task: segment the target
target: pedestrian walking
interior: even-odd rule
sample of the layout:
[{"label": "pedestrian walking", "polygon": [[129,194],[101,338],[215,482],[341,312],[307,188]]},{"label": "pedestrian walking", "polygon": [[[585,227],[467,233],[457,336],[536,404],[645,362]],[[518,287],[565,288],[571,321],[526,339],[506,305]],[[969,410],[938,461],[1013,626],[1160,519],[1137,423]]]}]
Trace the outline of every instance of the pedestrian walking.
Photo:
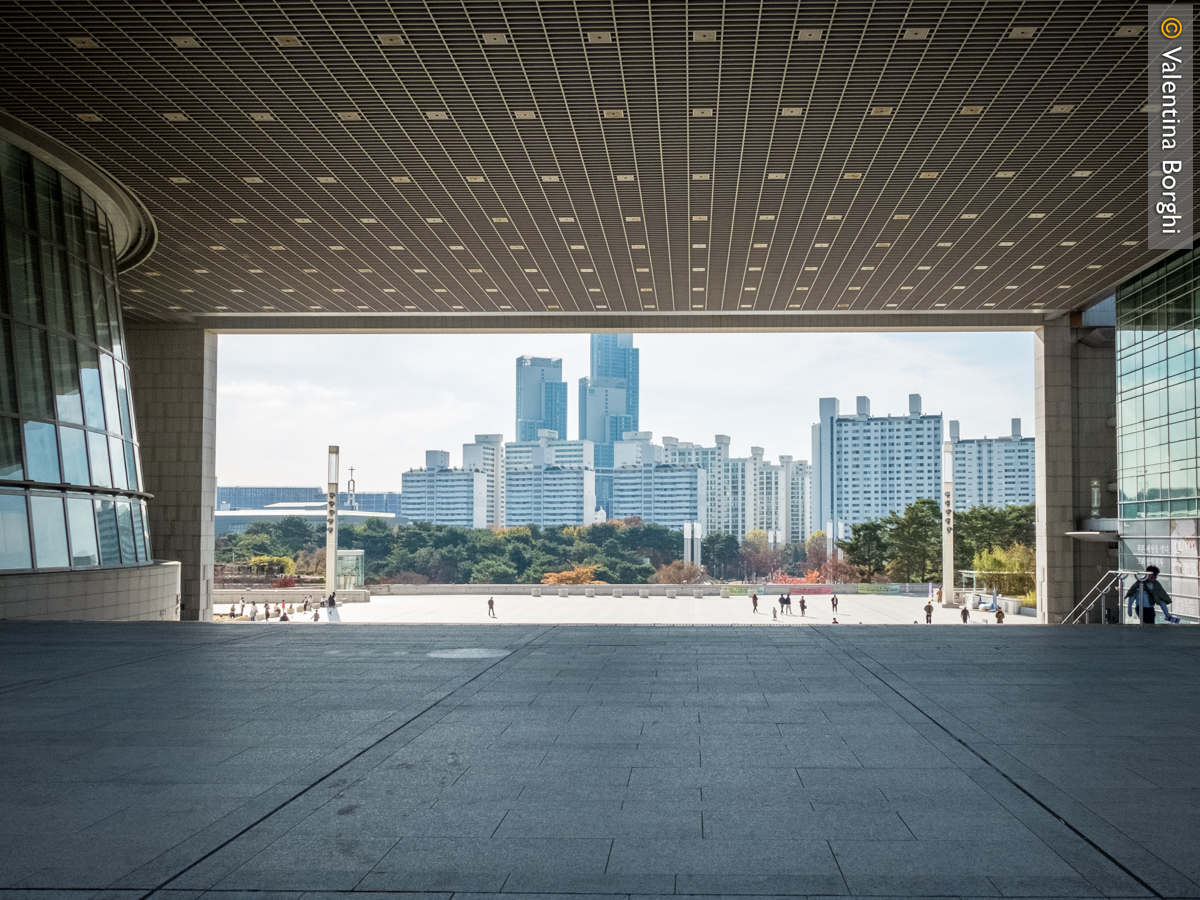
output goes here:
[{"label": "pedestrian walking", "polygon": [[772,619],[773,621],[777,621],[776,607],[772,606]]},{"label": "pedestrian walking", "polygon": [[235,618],[237,614],[236,611],[236,604],[232,604],[229,613],[229,617],[231,620]]},{"label": "pedestrian walking", "polygon": [[804,617],[806,614],[806,599],[802,596],[800,599],[799,604],[801,612],[801,616]]},{"label": "pedestrian walking", "polygon": [[997,624],[1003,624],[1006,615],[1003,609],[998,607],[996,611],[996,620]]},{"label": "pedestrian walking", "polygon": [[312,619],[313,622],[320,622],[320,608],[314,607]]},{"label": "pedestrian walking", "polygon": [[253,600],[251,603],[249,617],[250,621],[252,622],[256,621],[258,612],[257,608]]},{"label": "pedestrian walking", "polygon": [[961,619],[963,624],[969,624],[969,607],[964,604],[961,611]]},{"label": "pedestrian walking", "polygon": [[336,591],[332,592],[328,599],[328,605],[331,609],[336,607]]},{"label": "pedestrian walking", "polygon": [[489,617],[495,618],[496,616],[494,608],[494,598],[490,596],[487,602],[488,612]]},{"label": "pedestrian walking", "polygon": [[245,616],[246,612],[246,606],[243,598],[241,605],[239,616]]},{"label": "pedestrian walking", "polygon": [[836,615],[838,608],[838,599],[836,594],[831,594],[831,604],[833,613]]},{"label": "pedestrian walking", "polygon": [[1155,606],[1160,607],[1167,623],[1178,624],[1179,618],[1171,615],[1168,609],[1171,599],[1157,579],[1160,571],[1157,566],[1149,565],[1146,570],[1147,574],[1144,578],[1137,578],[1126,594],[1129,615],[1140,614],[1143,624],[1155,624],[1156,617]]},{"label": "pedestrian walking", "polygon": [[924,608],[926,624],[932,624],[933,605],[931,601],[928,601]]},{"label": "pedestrian walking", "polygon": [[752,603],[752,613],[758,613],[758,598],[756,593],[752,593],[750,598]]}]

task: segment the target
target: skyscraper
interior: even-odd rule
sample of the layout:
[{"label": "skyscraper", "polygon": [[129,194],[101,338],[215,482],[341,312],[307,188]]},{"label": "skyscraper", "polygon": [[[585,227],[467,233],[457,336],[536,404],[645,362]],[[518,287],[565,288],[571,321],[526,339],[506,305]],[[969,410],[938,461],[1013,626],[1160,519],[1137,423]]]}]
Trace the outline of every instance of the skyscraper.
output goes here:
[{"label": "skyscraper", "polygon": [[562,361],[558,358],[539,358],[526,355],[516,358],[516,421],[515,436],[518,441],[536,440],[540,430],[554,430],[561,441],[567,439],[567,385],[562,379]]},{"label": "skyscraper", "polygon": [[579,380],[579,437],[595,443],[596,483],[596,503],[606,508],[612,494],[613,443],[622,440],[625,433],[639,431],[639,350],[632,345],[632,334],[592,334],[590,348],[590,375]]}]

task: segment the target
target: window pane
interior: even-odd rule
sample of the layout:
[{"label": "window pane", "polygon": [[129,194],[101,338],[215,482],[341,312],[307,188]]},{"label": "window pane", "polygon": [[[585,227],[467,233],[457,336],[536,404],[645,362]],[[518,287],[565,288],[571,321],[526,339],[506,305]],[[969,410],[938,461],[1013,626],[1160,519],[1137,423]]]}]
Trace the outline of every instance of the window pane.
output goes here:
[{"label": "window pane", "polygon": [[113,476],[113,486],[124,490],[129,487],[126,469],[123,441],[119,437],[112,436],[108,438],[110,460]]},{"label": "window pane", "polygon": [[92,347],[81,342],[78,346],[78,352],[81,377],[81,386],[86,425],[97,429],[105,426],[98,352]]},{"label": "window pane", "polygon": [[69,559],[63,501],[61,496],[50,496],[32,495],[30,499],[31,517],[33,526],[36,563],[37,568],[62,568],[69,566]]},{"label": "window pane", "polygon": [[97,217],[99,229],[99,244],[101,259],[101,268],[107,278],[116,278],[112,252],[112,238],[107,217],[103,210],[97,208]]},{"label": "window pane", "polygon": [[130,502],[126,500],[117,500],[116,507],[119,530],[119,541],[123,564],[135,564],[137,560],[134,544],[133,527]]},{"label": "window pane", "polygon": [[114,367],[115,371],[117,396],[121,423],[121,432],[126,438],[134,439],[130,416],[129,402],[125,366],[117,362]]},{"label": "window pane", "polygon": [[33,230],[35,219],[34,196],[32,181],[31,159],[28,153],[6,142],[0,145],[0,179],[2,179],[5,219],[14,225]]},{"label": "window pane", "polygon": [[32,566],[25,495],[20,494],[0,493],[0,570],[28,569]]},{"label": "window pane", "polygon": [[144,524],[142,518],[142,506],[140,502],[134,501],[131,506],[133,521],[133,530],[134,540],[138,563],[145,563],[148,559],[147,550],[145,540],[145,533]]},{"label": "window pane", "polygon": [[97,344],[106,349],[111,349],[111,338],[108,325],[109,319],[105,294],[103,277],[97,269],[89,268],[87,271],[90,288],[93,312],[93,319],[96,330]]},{"label": "window pane", "polygon": [[142,529],[147,560],[153,559],[149,532],[148,513],[145,501],[141,501],[139,505],[141,510]]},{"label": "window pane", "polygon": [[12,343],[11,328],[7,320],[0,319],[0,410],[17,411],[16,384]]},{"label": "window pane", "polygon": [[63,421],[79,424],[83,423],[82,401],[79,384],[78,369],[74,341],[51,334],[50,339],[51,360],[53,379],[55,389],[57,418]]},{"label": "window pane", "polygon": [[85,193],[81,191],[81,203],[83,212],[85,239],[87,251],[87,258],[90,265],[99,269],[102,264],[99,246],[99,230],[96,207],[92,198]]},{"label": "window pane", "polygon": [[62,195],[58,172],[40,160],[33,159],[33,169],[38,215],[38,227],[42,236],[60,244],[64,242],[64,233],[62,217]]},{"label": "window pane", "polygon": [[42,245],[42,273],[44,281],[44,293],[47,321],[50,326],[61,331],[73,332],[73,322],[70,315],[69,290],[65,270],[64,252],[43,240]]},{"label": "window pane", "polygon": [[101,487],[113,487],[108,457],[107,439],[104,435],[93,432],[87,432],[89,456],[90,454],[92,478],[91,484]]},{"label": "window pane", "polygon": [[74,319],[74,330],[81,339],[94,343],[96,341],[90,292],[90,276],[86,262],[80,257],[72,256],[67,259],[68,284],[71,296],[71,307]]},{"label": "window pane", "polygon": [[94,567],[99,565],[99,556],[94,515],[93,501],[87,498],[69,497],[67,501],[67,507],[71,549],[71,561],[74,568]]},{"label": "window pane", "polygon": [[24,415],[53,418],[53,396],[50,379],[50,371],[45,332],[16,324],[13,329],[15,355],[18,378],[20,409]]},{"label": "window pane", "polygon": [[101,379],[104,399],[106,430],[116,434],[121,434],[121,422],[117,400],[116,385],[113,360],[111,356],[101,353],[100,358]]},{"label": "window pane", "polygon": [[24,480],[24,468],[22,457],[21,443],[19,437],[19,422],[16,418],[0,417],[0,479],[9,480]]},{"label": "window pane", "polygon": [[83,430],[64,426],[60,426],[59,431],[63,473],[63,481],[70,484],[83,485],[91,485],[89,473],[86,446],[86,436]]},{"label": "window pane", "polygon": [[57,483],[61,481],[59,465],[56,431],[54,424],[32,421],[26,421],[24,427],[27,462],[30,480],[44,482]]},{"label": "window pane", "polygon": [[134,445],[130,442],[123,442],[124,446],[125,464],[128,483],[128,488],[132,490],[140,490],[140,480],[138,476],[138,470]]},{"label": "window pane", "polygon": [[121,564],[119,548],[119,542],[114,501],[107,499],[96,499],[95,504],[101,562],[101,566],[116,566]]},{"label": "window pane", "polygon": [[33,235],[10,231],[7,236],[10,293],[13,316],[18,320],[44,325],[44,312],[42,296],[41,268],[37,240]]},{"label": "window pane", "polygon": [[118,359],[124,359],[124,350],[120,320],[119,305],[116,288],[113,282],[105,280],[105,289],[108,312],[109,329],[113,352]]}]

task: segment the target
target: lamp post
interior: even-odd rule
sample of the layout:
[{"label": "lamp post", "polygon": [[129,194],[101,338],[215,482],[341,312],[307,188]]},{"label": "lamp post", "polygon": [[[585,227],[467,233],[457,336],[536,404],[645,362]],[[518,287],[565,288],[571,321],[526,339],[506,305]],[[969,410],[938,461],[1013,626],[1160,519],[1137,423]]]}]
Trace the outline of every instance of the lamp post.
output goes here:
[{"label": "lamp post", "polygon": [[943,471],[942,498],[942,607],[955,605],[954,600],[954,523],[953,500],[953,442],[944,442],[943,447],[942,465]]},{"label": "lamp post", "polygon": [[336,591],[337,536],[338,469],[339,465],[339,446],[329,446],[328,453],[326,543],[326,598]]}]

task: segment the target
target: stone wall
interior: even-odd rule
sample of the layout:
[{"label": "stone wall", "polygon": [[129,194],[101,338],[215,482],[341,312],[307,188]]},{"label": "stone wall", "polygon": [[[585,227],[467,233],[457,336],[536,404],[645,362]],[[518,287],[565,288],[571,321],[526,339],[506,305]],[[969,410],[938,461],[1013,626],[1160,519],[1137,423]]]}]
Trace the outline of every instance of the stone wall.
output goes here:
[{"label": "stone wall", "polygon": [[180,617],[180,562],[159,561],[145,566],[72,571],[0,574],[0,620],[177,621]]}]

